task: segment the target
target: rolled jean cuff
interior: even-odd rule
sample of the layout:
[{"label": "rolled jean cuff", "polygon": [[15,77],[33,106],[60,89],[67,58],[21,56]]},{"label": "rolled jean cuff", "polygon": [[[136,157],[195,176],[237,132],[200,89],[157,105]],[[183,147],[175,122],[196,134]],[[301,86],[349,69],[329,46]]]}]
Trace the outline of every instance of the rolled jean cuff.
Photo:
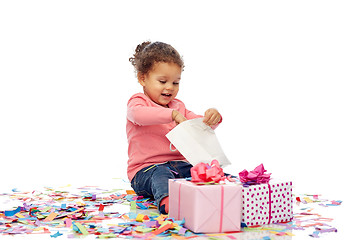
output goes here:
[{"label": "rolled jean cuff", "polygon": [[167,194],[163,194],[163,195],[156,199],[157,205],[159,209],[160,205],[161,202],[164,198],[170,196]]}]

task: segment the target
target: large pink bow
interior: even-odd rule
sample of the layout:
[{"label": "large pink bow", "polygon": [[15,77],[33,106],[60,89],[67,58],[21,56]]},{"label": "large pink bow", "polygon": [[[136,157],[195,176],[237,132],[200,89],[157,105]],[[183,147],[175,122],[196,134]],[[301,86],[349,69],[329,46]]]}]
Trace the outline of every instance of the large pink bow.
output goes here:
[{"label": "large pink bow", "polygon": [[211,164],[199,163],[195,165],[195,166],[191,168],[191,177],[192,177],[191,181],[194,182],[213,182],[217,183],[224,178],[224,173],[217,160],[212,160]]},{"label": "large pink bow", "polygon": [[246,182],[252,183],[256,183],[258,184],[263,183],[267,183],[269,182],[271,173],[264,173],[268,170],[265,170],[263,164],[258,165],[253,171],[248,172],[247,170],[244,170],[239,173],[240,181],[243,183],[248,183]]}]

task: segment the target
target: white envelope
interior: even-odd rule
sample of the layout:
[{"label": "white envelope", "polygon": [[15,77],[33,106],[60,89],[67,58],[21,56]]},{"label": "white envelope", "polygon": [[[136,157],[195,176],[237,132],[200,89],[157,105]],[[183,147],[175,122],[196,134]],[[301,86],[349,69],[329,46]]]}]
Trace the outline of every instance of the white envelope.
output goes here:
[{"label": "white envelope", "polygon": [[[173,152],[177,149],[193,166],[200,162],[207,163],[211,163],[211,161],[215,159],[219,162],[221,167],[231,164],[225,155],[221,147],[213,129],[205,124],[203,122],[203,118],[195,118],[197,119],[188,120],[181,123],[169,132],[166,136],[171,143],[170,148]],[[172,144],[176,149],[172,149]]]}]

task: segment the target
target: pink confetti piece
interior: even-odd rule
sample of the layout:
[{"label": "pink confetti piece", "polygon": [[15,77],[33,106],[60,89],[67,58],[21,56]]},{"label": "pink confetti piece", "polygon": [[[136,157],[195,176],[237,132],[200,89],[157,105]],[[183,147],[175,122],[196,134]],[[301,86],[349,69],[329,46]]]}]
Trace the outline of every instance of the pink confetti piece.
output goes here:
[{"label": "pink confetti piece", "polygon": [[72,220],[68,218],[66,218],[65,223],[66,227],[69,228],[72,226]]},{"label": "pink confetti piece", "polygon": [[232,235],[227,235],[227,237],[234,240],[234,239],[238,239]]},{"label": "pink confetti piece", "polygon": [[184,235],[186,233],[187,229],[183,227],[181,228],[180,229],[178,233],[181,235]]}]

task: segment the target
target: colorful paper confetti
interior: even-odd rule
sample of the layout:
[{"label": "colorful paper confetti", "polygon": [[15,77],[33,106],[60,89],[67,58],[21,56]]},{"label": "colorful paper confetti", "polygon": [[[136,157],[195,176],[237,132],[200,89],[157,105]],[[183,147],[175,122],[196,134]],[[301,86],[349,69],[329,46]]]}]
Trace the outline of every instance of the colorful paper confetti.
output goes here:
[{"label": "colorful paper confetti", "polygon": [[[93,186],[89,186],[68,189],[71,185],[57,189],[50,187],[45,187],[43,191],[34,191],[22,192],[17,188],[9,193],[0,194],[2,198],[6,197],[12,201],[20,202],[23,204],[12,209],[0,209],[0,234],[5,235],[32,234],[49,234],[52,239],[64,235],[69,238],[82,237],[93,235],[100,239],[115,238],[166,239],[184,239],[202,237],[209,239],[277,239],[273,236],[278,236],[282,239],[293,236],[295,231],[306,231],[306,237],[318,238],[326,234],[336,233],[337,229],[330,225],[334,219],[322,216],[317,212],[315,207],[334,207],[342,205],[342,201],[322,199],[320,195],[307,195],[295,196],[296,202],[294,209],[294,219],[290,222],[259,226],[243,227],[241,233],[197,234],[184,227],[184,220],[178,221],[166,215],[160,215],[153,199],[146,199],[141,196],[137,196],[132,189],[116,189],[108,190]],[[126,210],[122,212],[110,210],[116,206],[123,206]]]}]

